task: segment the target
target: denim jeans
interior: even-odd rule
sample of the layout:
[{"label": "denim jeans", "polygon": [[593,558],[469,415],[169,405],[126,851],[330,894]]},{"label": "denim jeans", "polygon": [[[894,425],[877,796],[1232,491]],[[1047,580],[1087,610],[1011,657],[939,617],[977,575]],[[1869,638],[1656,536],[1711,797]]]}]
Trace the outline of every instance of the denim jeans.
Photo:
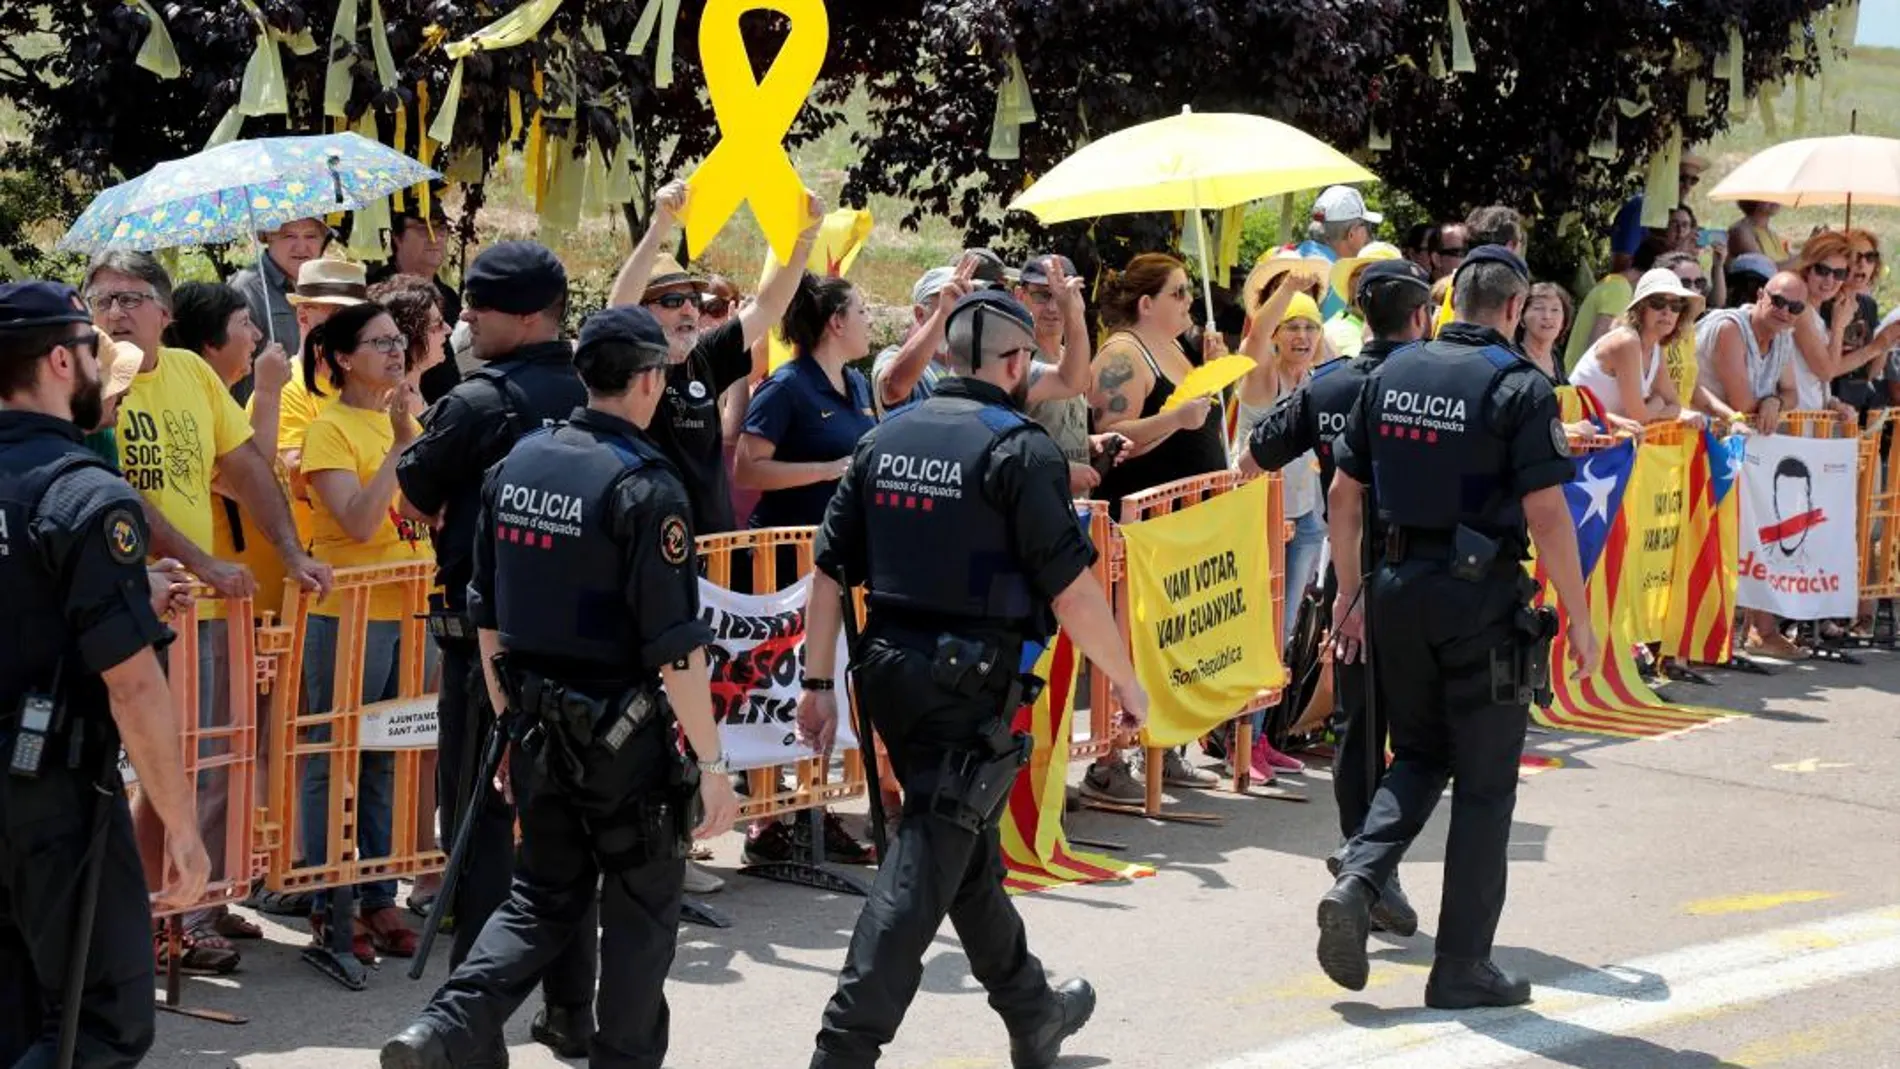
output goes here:
[{"label": "denim jeans", "polygon": [[[388,752],[361,752],[355,785],[357,857],[367,859],[389,856],[393,823],[394,755]],[[328,755],[306,757],[300,776],[301,841],[305,865],[322,865],[329,856],[327,839],[330,783]],[[304,677],[305,713],[326,712],[331,709],[339,625],[338,618],[312,615],[307,619]],[[394,698],[398,689],[400,623],[396,621],[369,621],[363,659],[363,703]],[[395,905],[397,881],[389,878],[360,885],[360,909],[364,912]],[[307,729],[307,739],[314,742],[330,740],[328,724]],[[312,915],[327,915],[328,894],[320,891],[313,901]]]},{"label": "denim jeans", "polygon": [[[1285,603],[1280,648],[1284,661],[1293,633],[1301,600],[1308,585],[1315,580],[1327,535],[1327,524],[1319,510],[1314,509],[1293,519],[1294,534],[1285,546]],[[1253,726],[1257,738],[1264,727],[1266,714],[1264,710],[1254,715]]]}]

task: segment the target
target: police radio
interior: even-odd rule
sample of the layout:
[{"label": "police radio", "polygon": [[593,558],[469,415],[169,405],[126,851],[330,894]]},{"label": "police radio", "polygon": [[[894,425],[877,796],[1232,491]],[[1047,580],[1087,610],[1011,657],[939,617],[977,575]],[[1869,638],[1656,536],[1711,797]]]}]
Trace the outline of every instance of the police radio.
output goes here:
[{"label": "police radio", "polygon": [[23,777],[37,777],[40,772],[49,738],[54,734],[59,707],[57,699],[59,669],[55,668],[54,685],[50,693],[28,692],[21,703],[9,765],[9,773]]}]

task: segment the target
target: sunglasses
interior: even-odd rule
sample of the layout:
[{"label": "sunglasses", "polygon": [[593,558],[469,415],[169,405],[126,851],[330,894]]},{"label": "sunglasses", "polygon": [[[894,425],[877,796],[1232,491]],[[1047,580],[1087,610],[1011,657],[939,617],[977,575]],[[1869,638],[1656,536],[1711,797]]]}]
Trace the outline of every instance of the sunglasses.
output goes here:
[{"label": "sunglasses", "polygon": [[1689,280],[1684,280],[1682,284],[1702,294],[1707,294],[1711,285],[1707,278],[1696,278]]},{"label": "sunglasses", "polygon": [[1773,307],[1786,312],[1791,315],[1799,315],[1807,309],[1806,301],[1790,300],[1778,294],[1768,294]]},{"label": "sunglasses", "polygon": [[1815,264],[1808,267],[1809,272],[1821,278],[1830,278],[1842,281],[1848,280],[1851,270],[1845,266],[1838,268],[1830,267],[1824,264]]},{"label": "sunglasses", "polygon": [[1857,261],[1863,263],[1879,263],[1881,260],[1881,255],[1878,251],[1872,250],[1858,251],[1854,254]]},{"label": "sunglasses", "polygon": [[697,295],[683,292],[669,292],[645,303],[652,305],[657,305],[666,310],[674,311],[686,306],[689,302],[697,303]]},{"label": "sunglasses", "polygon": [[1651,311],[1666,311],[1680,315],[1687,308],[1687,301],[1679,298],[1661,297],[1651,297],[1644,302],[1644,307]]},{"label": "sunglasses", "polygon": [[710,317],[719,318],[727,315],[731,307],[731,302],[727,297],[708,295],[701,302],[701,309],[704,314]]},{"label": "sunglasses", "polygon": [[57,344],[72,350],[77,350],[81,348],[90,348],[96,352],[99,344],[100,334],[96,331],[90,330],[65,339]]}]

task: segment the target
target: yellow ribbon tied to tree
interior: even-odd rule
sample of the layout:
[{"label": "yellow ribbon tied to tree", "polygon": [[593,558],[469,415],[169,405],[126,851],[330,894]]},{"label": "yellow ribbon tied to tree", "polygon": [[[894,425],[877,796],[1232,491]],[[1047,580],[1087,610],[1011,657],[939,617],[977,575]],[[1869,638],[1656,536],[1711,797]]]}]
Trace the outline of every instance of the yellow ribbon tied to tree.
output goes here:
[{"label": "yellow ribbon tied to tree", "polygon": [[643,53],[658,26],[659,42],[654,68],[654,85],[659,88],[668,88],[673,84],[675,40],[680,0],[647,0],[625,52],[630,56]]},{"label": "yellow ribbon tied to tree", "polygon": [[[743,203],[748,203],[780,265],[789,265],[799,234],[808,222],[806,191],[782,143],[821,72],[828,45],[828,17],[823,0],[709,0],[700,24],[700,59],[721,139],[687,183],[691,192],[684,211],[689,256],[697,257]],[[790,32],[764,78],[755,83],[739,20],[746,11],[774,10],[790,18]]]},{"label": "yellow ribbon tied to tree", "polygon": [[181,75],[182,67],[173,42],[166,26],[155,7],[147,0],[125,0],[128,4],[142,13],[149,22],[148,34],[135,58],[135,64],[162,79],[175,79]]},{"label": "yellow ribbon tied to tree", "polygon": [[477,31],[444,47],[444,54],[455,61],[448,88],[434,123],[428,131],[430,139],[445,145],[451,143],[462,89],[463,65],[466,57],[476,51],[494,51],[515,47],[535,38],[560,6],[561,0],[525,0],[521,4]]}]

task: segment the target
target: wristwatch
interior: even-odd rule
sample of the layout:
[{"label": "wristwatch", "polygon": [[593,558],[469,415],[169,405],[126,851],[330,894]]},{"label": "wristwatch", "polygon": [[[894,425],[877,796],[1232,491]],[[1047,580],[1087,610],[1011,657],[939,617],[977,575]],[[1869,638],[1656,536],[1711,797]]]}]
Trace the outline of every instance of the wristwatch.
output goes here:
[{"label": "wristwatch", "polygon": [[829,692],[835,690],[835,681],[829,678],[805,677],[801,683],[802,690],[818,692]]},{"label": "wristwatch", "polygon": [[698,761],[697,766],[701,773],[707,775],[727,775],[730,771],[729,761],[722,753],[720,756],[711,761]]}]

